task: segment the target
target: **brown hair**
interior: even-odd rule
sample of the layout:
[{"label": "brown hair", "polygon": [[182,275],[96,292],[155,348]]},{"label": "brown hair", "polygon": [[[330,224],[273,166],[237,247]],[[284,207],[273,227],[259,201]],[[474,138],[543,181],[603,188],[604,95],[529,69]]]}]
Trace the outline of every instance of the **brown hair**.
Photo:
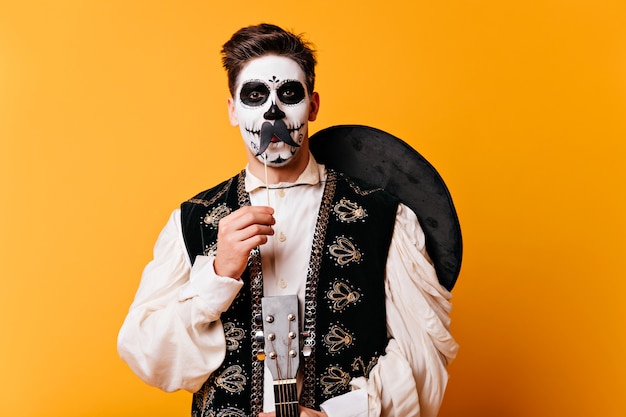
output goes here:
[{"label": "brown hair", "polygon": [[306,85],[310,95],[314,89],[316,57],[315,59],[315,51],[310,43],[304,40],[302,36],[287,31],[275,25],[262,23],[258,25],[245,27],[237,31],[223,46],[221,51],[223,65],[227,72],[230,94],[234,95],[238,75],[247,62],[251,59],[270,54],[274,54],[290,58],[299,64],[305,74]]}]

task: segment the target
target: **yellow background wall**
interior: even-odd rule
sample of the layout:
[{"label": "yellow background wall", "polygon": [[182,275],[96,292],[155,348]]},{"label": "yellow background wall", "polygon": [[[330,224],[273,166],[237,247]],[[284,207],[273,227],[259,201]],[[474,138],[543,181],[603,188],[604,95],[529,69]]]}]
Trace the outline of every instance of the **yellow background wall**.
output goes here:
[{"label": "yellow background wall", "polygon": [[230,127],[226,115],[227,81],[220,65],[219,48],[232,32],[243,26],[267,20],[307,34],[319,50],[318,84],[323,106],[312,131],[336,124],[355,123],[372,125],[407,140],[438,168],[451,190],[462,224],[465,249],[462,273],[454,292],[453,331],[462,348],[451,368],[451,378],[441,417],[626,416],[626,333],[625,272],[626,6],[622,0],[569,0],[501,1],[496,0],[259,2],[81,0],[0,1],[0,400],[0,415],[9,417],[54,416],[186,416],[190,405],[189,393],[165,394],[140,382],[117,356],[115,339],[154,243],[169,214],[182,200],[238,171],[245,161],[237,129]]}]

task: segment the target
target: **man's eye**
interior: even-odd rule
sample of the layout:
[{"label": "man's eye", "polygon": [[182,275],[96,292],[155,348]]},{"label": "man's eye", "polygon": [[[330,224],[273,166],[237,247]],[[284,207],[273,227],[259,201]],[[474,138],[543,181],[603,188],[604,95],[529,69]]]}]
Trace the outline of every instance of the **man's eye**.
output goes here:
[{"label": "man's eye", "polygon": [[300,82],[296,81],[289,81],[278,88],[278,94],[279,100],[285,104],[296,104],[302,101],[305,97],[305,91],[304,87]]},{"label": "man's eye", "polygon": [[249,94],[248,95],[248,99],[252,101],[258,101],[262,100],[265,96],[264,94],[258,91],[254,91]]},{"label": "man's eye", "polygon": [[259,106],[263,104],[267,101],[269,95],[269,91],[268,87],[264,84],[260,82],[248,82],[243,85],[240,92],[240,99],[245,105],[252,106]]}]

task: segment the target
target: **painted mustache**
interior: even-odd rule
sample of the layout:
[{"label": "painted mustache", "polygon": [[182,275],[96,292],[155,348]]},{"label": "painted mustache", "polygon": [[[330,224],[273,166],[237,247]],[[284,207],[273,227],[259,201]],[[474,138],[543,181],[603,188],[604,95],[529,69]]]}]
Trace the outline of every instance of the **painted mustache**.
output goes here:
[{"label": "painted mustache", "polygon": [[283,120],[278,119],[272,124],[266,121],[261,127],[260,134],[260,142],[257,156],[263,154],[271,143],[273,137],[274,137],[290,146],[299,147],[300,145],[293,140],[289,131],[289,130]]}]

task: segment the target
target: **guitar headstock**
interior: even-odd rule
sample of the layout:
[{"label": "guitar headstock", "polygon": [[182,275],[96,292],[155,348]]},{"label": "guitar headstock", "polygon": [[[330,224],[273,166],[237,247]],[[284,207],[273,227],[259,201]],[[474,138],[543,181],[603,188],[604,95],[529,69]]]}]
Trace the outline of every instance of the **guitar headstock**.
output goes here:
[{"label": "guitar headstock", "polygon": [[265,361],[275,381],[295,379],[299,364],[299,356],[300,342],[299,336],[298,299],[296,295],[288,295],[284,296],[262,297],[262,314]]}]

